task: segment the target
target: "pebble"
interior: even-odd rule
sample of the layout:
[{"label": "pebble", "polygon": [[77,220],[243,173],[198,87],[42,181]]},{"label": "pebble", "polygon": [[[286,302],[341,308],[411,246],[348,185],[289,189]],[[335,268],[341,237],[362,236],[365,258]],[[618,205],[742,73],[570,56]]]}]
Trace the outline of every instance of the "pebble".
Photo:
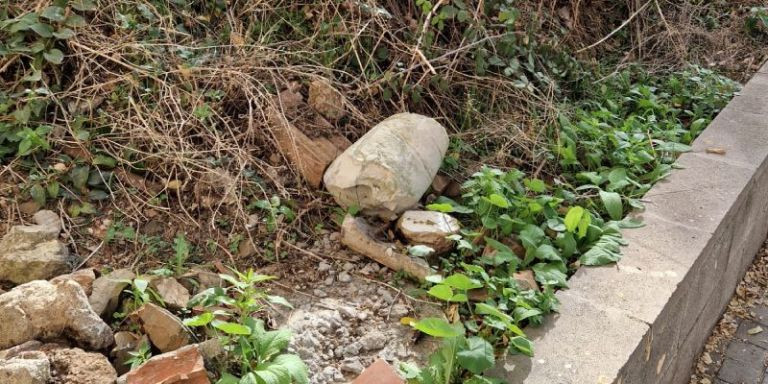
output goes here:
[{"label": "pebble", "polygon": [[386,335],[380,332],[376,331],[372,331],[359,339],[362,349],[368,351],[380,349],[386,346],[388,340]]},{"label": "pebble", "polygon": [[320,272],[326,272],[330,270],[331,269],[331,265],[328,263],[324,262],[320,262],[317,269],[319,273]]},{"label": "pebble", "polygon": [[351,281],[351,276],[346,272],[341,272],[337,277],[339,282],[347,283]]},{"label": "pebble", "polygon": [[354,269],[355,265],[351,263],[347,262],[342,266],[343,271],[348,272]]},{"label": "pebble", "polygon": [[358,359],[354,359],[350,360],[345,360],[342,364],[341,369],[342,371],[358,375],[363,371],[365,367],[363,365]]},{"label": "pebble", "polygon": [[326,292],[319,289],[314,289],[313,292],[314,295],[318,297],[325,297],[327,296]]}]

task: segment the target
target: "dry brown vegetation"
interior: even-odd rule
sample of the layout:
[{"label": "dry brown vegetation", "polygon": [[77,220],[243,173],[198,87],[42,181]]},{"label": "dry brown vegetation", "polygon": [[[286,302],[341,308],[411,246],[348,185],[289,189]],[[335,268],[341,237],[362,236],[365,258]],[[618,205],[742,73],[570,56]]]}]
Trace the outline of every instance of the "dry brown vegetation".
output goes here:
[{"label": "dry brown vegetation", "polygon": [[[295,252],[281,242],[312,239],[320,230],[334,227],[334,206],[322,191],[308,186],[288,159],[278,151],[273,113],[282,114],[309,137],[342,136],[352,142],[387,115],[407,110],[436,117],[448,127],[454,141],[448,156],[456,163],[446,171],[460,179],[483,163],[553,174],[558,167],[548,160],[548,136],[562,104],[580,98],[592,84],[587,72],[605,74],[639,62],[652,71],[666,71],[690,63],[716,67],[742,80],[766,57],[765,36],[748,36],[743,24],[751,8],[761,1],[518,1],[509,9],[518,20],[510,23],[500,19],[504,1],[440,1],[421,9],[416,1],[323,1],[265,0],[129,1],[100,0],[92,11],[67,10],[83,16],[72,37],[52,43],[65,53],[61,65],[51,65],[33,54],[11,52],[0,56],[0,74],[5,92],[13,94],[31,86],[49,88],[41,112],[28,123],[51,125],[50,149],[27,156],[6,155],[0,173],[1,212],[5,223],[22,221],[25,213],[38,207],[29,197],[31,184],[57,181],[71,194],[47,203],[65,215],[74,244],[99,244],[113,219],[144,232],[171,239],[177,231],[187,231],[204,252],[202,258],[253,264]],[[105,199],[93,201],[101,215],[78,214],[89,193],[72,186],[66,173],[83,164],[111,179]],[[306,104],[310,82],[323,79],[343,98],[344,116],[326,118]],[[249,223],[249,215],[260,212],[252,203],[277,196],[298,218],[289,222],[277,214],[275,228],[263,221]],[[0,7],[8,18],[44,10],[52,1],[11,1]],[[130,264],[138,261],[114,250],[93,263]],[[0,120],[13,122],[10,113],[30,100],[18,97],[8,102],[7,115]],[[275,96],[288,89],[304,100],[290,102]],[[22,78],[41,68],[41,79],[31,84]],[[103,155],[115,160],[114,167],[96,166]],[[255,245],[237,261],[243,240]],[[445,18],[441,12],[450,4],[459,13]],[[502,58],[504,65],[488,64],[492,57]]]}]

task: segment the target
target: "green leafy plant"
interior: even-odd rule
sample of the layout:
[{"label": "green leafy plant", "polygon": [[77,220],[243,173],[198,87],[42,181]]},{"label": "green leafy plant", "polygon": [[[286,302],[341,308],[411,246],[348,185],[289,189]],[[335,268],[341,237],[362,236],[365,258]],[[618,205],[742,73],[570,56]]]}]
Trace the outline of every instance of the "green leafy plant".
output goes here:
[{"label": "green leafy plant", "polygon": [[494,347],[487,341],[481,337],[466,337],[464,327],[460,324],[452,324],[440,318],[427,318],[411,323],[414,328],[429,335],[442,339],[440,347],[429,356],[428,363],[425,367],[420,368],[412,364],[403,363],[398,367],[409,384],[439,384],[468,383],[503,383],[503,381],[483,376],[483,373],[495,365],[495,356]]},{"label": "green leafy plant", "polygon": [[130,370],[137,368],[147,361],[152,357],[151,345],[147,342],[142,342],[138,349],[135,351],[128,352],[130,358],[125,361],[125,364],[130,366]]},{"label": "green leafy plant", "polygon": [[179,233],[175,238],[172,247],[174,254],[172,261],[172,265],[173,271],[175,275],[180,275],[184,272],[185,264],[190,255],[190,245],[187,241],[185,236],[183,233]]},{"label": "green leafy plant", "polygon": [[768,7],[752,7],[748,15],[745,20],[747,33],[753,36],[768,35]]},{"label": "green leafy plant", "polygon": [[260,220],[266,225],[266,229],[270,232],[274,232],[279,224],[283,222],[288,223],[294,220],[296,216],[294,212],[291,208],[288,202],[283,201],[277,196],[273,196],[268,200],[264,199],[255,201],[248,205],[249,210],[257,209],[265,215]]},{"label": "green leafy plant", "polygon": [[266,302],[291,307],[284,298],[267,294],[259,284],[272,280],[273,276],[256,274],[251,270],[241,272],[234,270],[233,275],[221,274],[221,278],[231,284],[226,287],[209,288],[192,298],[189,305],[207,308],[204,312],[183,321],[186,326],[203,328],[207,334],[211,334],[220,339],[227,353],[227,366],[222,374],[218,384],[249,384],[253,383],[286,384],[295,383],[299,384],[308,382],[307,369],[299,357],[285,352],[291,337],[290,330],[281,330],[267,331],[262,320],[255,318],[263,309]]}]

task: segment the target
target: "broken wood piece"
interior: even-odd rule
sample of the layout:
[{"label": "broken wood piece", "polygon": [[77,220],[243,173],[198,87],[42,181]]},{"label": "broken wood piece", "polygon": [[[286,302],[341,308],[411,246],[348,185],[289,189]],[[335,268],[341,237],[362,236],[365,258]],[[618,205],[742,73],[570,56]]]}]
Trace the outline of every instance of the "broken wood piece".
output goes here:
[{"label": "broken wood piece", "polygon": [[304,179],[314,188],[320,188],[325,170],[331,163],[346,148],[339,148],[346,138],[335,138],[331,140],[324,138],[311,139],[292,124],[278,110],[272,110],[270,114],[270,124],[273,128],[273,135],[277,143],[279,151],[292,163],[296,166]]},{"label": "broken wood piece", "polygon": [[398,271],[402,270],[422,280],[436,272],[423,260],[406,255],[397,251],[395,245],[377,240],[371,235],[372,231],[369,225],[362,219],[347,215],[343,222],[341,230],[341,242],[351,249],[368,257],[393,270]]}]

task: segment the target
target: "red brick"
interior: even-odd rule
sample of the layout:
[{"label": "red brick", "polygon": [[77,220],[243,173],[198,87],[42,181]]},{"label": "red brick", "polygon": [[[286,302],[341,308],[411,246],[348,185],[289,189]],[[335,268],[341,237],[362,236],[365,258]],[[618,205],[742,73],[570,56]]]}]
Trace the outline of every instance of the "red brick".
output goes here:
[{"label": "red brick", "polygon": [[383,359],[379,359],[370,366],[364,370],[362,374],[354,380],[351,384],[404,384],[405,382],[397,373],[395,369]]}]

